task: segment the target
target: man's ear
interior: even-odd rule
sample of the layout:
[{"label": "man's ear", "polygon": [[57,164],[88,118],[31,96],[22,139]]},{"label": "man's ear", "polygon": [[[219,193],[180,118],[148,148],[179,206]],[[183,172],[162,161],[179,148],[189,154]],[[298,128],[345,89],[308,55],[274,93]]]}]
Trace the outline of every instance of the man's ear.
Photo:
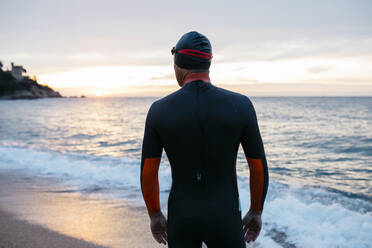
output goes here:
[{"label": "man's ear", "polygon": [[183,83],[183,82],[185,78],[188,73],[188,70],[181,68],[174,63],[174,68],[177,81],[180,87],[182,87]]}]

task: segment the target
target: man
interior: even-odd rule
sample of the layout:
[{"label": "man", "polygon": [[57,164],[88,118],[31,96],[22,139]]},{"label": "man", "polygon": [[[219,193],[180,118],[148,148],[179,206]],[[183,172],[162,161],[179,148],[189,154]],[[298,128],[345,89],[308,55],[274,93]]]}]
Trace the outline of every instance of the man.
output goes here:
[{"label": "man", "polygon": [[[263,146],[254,108],[249,99],[245,96],[214,86],[209,80],[209,69],[212,57],[212,50],[209,40],[203,35],[195,31],[184,34],[173,49],[175,74],[181,89],[153,103],[147,116],[142,150],[141,173],[141,185],[144,198],[151,221],[151,230],[154,237],[159,243],[167,244],[171,248],[200,248],[203,241],[210,248],[220,247],[237,248],[245,247],[245,241],[250,242],[256,240],[261,229],[261,215],[268,186],[268,170]],[[242,221],[236,174],[236,161],[239,144],[243,147],[250,169],[251,207]],[[163,147],[168,157],[172,173],[172,185],[168,200],[168,222],[160,210],[159,195],[158,172]]]}]

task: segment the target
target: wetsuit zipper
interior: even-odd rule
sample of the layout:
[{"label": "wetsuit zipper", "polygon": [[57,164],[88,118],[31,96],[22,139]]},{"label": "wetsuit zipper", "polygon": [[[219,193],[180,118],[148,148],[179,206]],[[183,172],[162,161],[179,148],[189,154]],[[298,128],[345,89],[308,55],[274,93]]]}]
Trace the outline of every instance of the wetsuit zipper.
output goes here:
[{"label": "wetsuit zipper", "polygon": [[197,184],[205,183],[205,174],[204,169],[206,160],[205,143],[205,131],[202,120],[201,115],[201,106],[202,108],[200,101],[200,86],[201,88],[200,82],[195,83],[197,87],[196,98],[197,106],[196,110],[198,123],[201,133],[202,137],[201,141],[202,161],[202,165],[198,168],[196,168],[195,178]]}]

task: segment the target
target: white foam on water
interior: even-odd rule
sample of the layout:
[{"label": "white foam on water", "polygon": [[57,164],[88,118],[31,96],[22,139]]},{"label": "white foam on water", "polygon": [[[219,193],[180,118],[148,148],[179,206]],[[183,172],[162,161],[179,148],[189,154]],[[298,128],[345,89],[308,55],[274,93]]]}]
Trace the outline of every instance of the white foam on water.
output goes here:
[{"label": "white foam on water", "polygon": [[372,216],[369,214],[362,214],[358,212],[351,211],[338,204],[324,205],[319,202],[315,202],[310,204],[300,200],[289,193],[282,193],[284,194],[273,200],[268,202],[263,217],[267,225],[267,229],[275,229],[284,231],[287,236],[286,241],[301,247],[371,247],[372,243]]},{"label": "white foam on water", "polygon": [[[263,215],[264,223],[262,233],[255,243],[246,245],[249,247],[372,247],[372,217],[371,212],[364,212],[350,209],[334,201],[319,200],[326,198],[335,198],[336,193],[329,193],[325,190],[318,189],[313,192],[303,187],[295,187],[281,184],[271,181]],[[140,189],[140,161],[137,159],[105,157],[85,156],[24,148],[0,145],[0,169],[7,171],[21,171],[39,176],[56,177],[65,185],[71,187],[83,193],[99,191],[103,195],[131,201],[143,205]],[[166,165],[160,166],[159,178],[161,193],[161,200],[163,208],[166,212],[166,202],[171,182],[170,168]],[[242,204],[243,214],[248,210],[250,201],[249,194],[249,178],[239,175],[238,180],[240,196]],[[349,201],[351,205],[356,200],[347,198],[340,202]],[[371,204],[367,202],[363,204]]]},{"label": "white foam on water", "polygon": [[[22,170],[28,173],[33,173],[38,176],[58,177],[64,180],[61,182],[68,186],[73,187],[78,191],[85,192],[91,192],[91,189],[98,188],[106,190],[114,189],[130,190],[139,194],[140,188],[140,162],[138,159],[124,158],[119,159],[110,157],[83,156],[67,154],[62,154],[57,152],[45,151],[16,147],[0,146],[0,169],[13,170]],[[170,170],[169,166],[160,166],[159,178],[161,191],[168,191],[171,185]]]}]

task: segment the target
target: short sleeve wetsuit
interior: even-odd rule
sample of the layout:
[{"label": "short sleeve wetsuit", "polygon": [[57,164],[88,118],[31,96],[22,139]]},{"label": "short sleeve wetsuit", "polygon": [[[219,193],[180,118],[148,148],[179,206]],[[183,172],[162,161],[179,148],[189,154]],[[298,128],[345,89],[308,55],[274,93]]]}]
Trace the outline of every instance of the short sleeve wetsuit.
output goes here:
[{"label": "short sleeve wetsuit", "polygon": [[266,159],[254,108],[248,97],[215,86],[211,83],[195,80],[184,85],[177,91],[153,103],[147,116],[142,150],[141,173],[141,188],[149,214],[160,211],[158,176],[158,171],[163,147],[169,159],[172,175],[172,184],[168,200],[168,247],[175,248],[186,248],[201,247],[202,242],[206,243],[209,248],[218,247],[240,248],[245,247],[236,174],[236,162],[239,143],[243,147],[250,169],[251,209],[257,211],[262,211],[268,185],[268,172]]}]

